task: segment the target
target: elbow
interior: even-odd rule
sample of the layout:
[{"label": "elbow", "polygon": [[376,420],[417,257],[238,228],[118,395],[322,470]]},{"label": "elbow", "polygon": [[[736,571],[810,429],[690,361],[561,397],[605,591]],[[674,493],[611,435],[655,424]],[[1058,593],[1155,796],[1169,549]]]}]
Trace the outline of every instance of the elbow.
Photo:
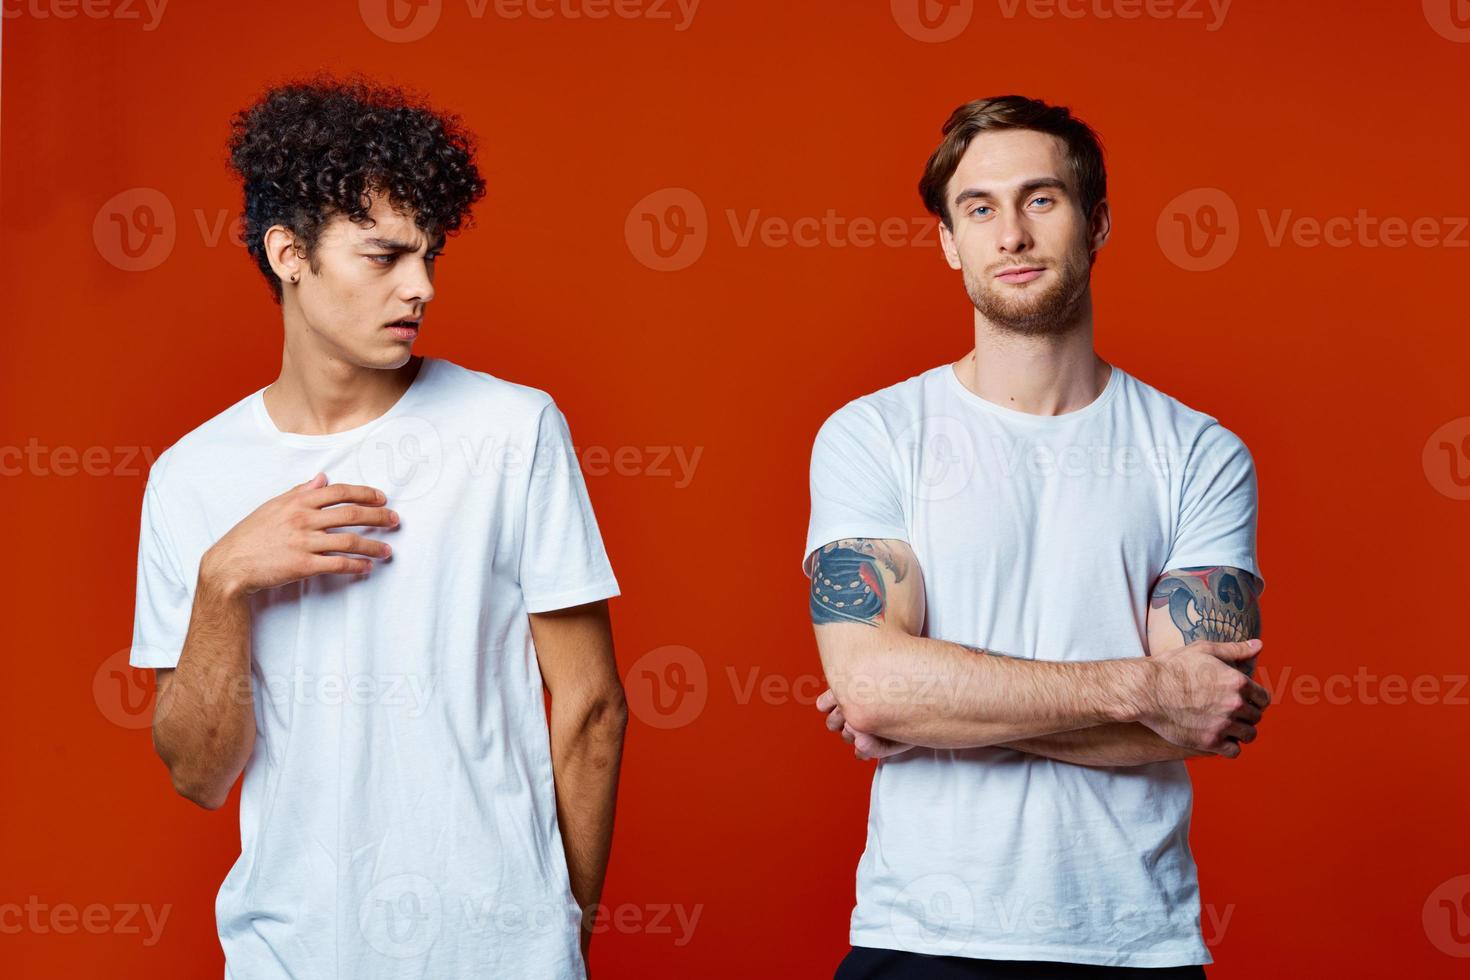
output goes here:
[{"label": "elbow", "polygon": [[822,651],[824,670],[829,684],[848,725],[855,730],[873,735],[886,736],[899,714],[901,678],[882,678],[882,659],[861,643],[854,642],[826,648]]},{"label": "elbow", "polygon": [[174,790],[179,795],[205,810],[215,811],[222,807],[228,799],[230,787],[213,785],[206,781],[191,777],[171,769],[170,774]]},{"label": "elbow", "polygon": [[[620,682],[613,681],[588,694],[573,719],[575,729],[581,736],[600,742],[621,743],[628,725],[629,711],[624,691]],[[555,700],[553,695],[553,709]]]}]

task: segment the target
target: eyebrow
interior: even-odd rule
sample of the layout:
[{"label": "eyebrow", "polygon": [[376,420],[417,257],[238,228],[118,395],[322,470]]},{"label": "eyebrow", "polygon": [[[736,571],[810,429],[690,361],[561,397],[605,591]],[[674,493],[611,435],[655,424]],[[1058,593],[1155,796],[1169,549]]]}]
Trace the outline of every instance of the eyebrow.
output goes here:
[{"label": "eyebrow", "polygon": [[[371,237],[360,241],[363,246],[397,252],[412,252],[416,250],[416,246],[410,242],[395,239]],[[446,241],[446,236],[440,235],[428,249],[431,251],[442,249]]]},{"label": "eyebrow", "polygon": [[[1017,189],[1021,194],[1028,194],[1037,189],[1053,189],[1066,193],[1068,189],[1066,183],[1055,177],[1040,177],[1028,180],[1019,185]],[[992,191],[980,188],[967,188],[956,195],[953,203],[957,207],[969,200],[979,198],[987,198],[992,199],[996,196]]]}]

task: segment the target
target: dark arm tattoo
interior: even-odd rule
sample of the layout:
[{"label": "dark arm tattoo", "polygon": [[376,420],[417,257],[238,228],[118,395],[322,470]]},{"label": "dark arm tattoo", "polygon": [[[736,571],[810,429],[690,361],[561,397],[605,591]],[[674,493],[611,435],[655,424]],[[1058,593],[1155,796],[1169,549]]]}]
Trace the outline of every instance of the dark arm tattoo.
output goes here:
[{"label": "dark arm tattoo", "polygon": [[883,620],[886,610],[886,591],[880,565],[887,568],[895,582],[901,582],[909,574],[908,561],[897,556],[882,539],[841,539],[818,550],[811,572],[810,610],[813,623],[855,622],[877,627]]},{"label": "dark arm tattoo", "polygon": [[1167,607],[1172,621],[1182,634],[1186,643],[1202,640],[1221,642],[1245,640],[1260,637],[1261,623],[1257,600],[1260,593],[1260,583],[1251,573],[1231,566],[1199,566],[1166,571],[1153,590],[1150,601],[1151,608]]}]

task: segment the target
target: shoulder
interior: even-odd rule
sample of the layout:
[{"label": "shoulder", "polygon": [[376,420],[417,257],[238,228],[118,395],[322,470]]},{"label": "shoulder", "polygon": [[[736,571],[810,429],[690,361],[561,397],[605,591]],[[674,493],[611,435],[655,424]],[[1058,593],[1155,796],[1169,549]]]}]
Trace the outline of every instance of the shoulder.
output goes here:
[{"label": "shoulder", "polygon": [[148,481],[155,489],[180,479],[187,480],[193,475],[216,475],[226,463],[221,454],[227,452],[252,430],[251,403],[256,393],[241,398],[227,408],[187,432],[155,457],[150,465]]},{"label": "shoulder", "polygon": [[845,435],[892,440],[895,434],[906,430],[926,413],[925,404],[932,403],[936,388],[943,380],[939,372],[951,369],[947,363],[872,392],[853,398],[828,416],[818,431],[817,439]]},{"label": "shoulder", "polygon": [[436,358],[434,364],[436,389],[442,398],[458,403],[458,407],[468,410],[476,417],[495,420],[502,424],[508,423],[535,426],[547,407],[555,404],[552,394],[542,389],[513,381],[442,358]]},{"label": "shoulder", "polygon": [[1147,420],[1156,440],[1172,444],[1193,463],[1205,458],[1219,459],[1242,454],[1249,458],[1249,452],[1243,440],[1214,415],[1194,407],[1127,372],[1115,365],[1114,370],[1120,372],[1120,394],[1131,409]]}]

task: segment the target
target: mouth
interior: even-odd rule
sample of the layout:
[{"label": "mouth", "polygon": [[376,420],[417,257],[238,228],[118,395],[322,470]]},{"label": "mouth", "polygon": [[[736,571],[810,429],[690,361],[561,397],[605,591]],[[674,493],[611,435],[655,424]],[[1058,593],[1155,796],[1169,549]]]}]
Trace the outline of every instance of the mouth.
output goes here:
[{"label": "mouth", "polygon": [[421,323],[420,319],[402,319],[388,323],[383,327],[399,339],[413,339],[417,334]]},{"label": "mouth", "polygon": [[1045,270],[1041,267],[1025,266],[1011,267],[996,275],[997,280],[1009,283],[1022,283],[1027,282],[1037,277]]}]

